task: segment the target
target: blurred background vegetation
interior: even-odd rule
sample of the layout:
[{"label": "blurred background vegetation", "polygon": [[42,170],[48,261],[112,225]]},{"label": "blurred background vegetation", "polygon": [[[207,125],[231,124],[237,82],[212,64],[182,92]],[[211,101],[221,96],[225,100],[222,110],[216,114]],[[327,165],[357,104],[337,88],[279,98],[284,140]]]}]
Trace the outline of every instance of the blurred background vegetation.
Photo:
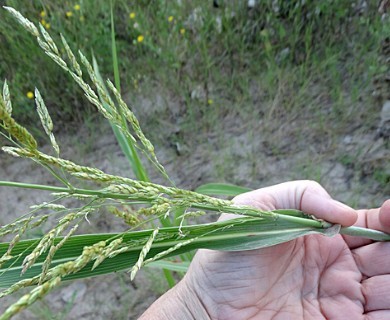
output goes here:
[{"label": "blurred background vegetation", "polygon": [[[135,96],[140,90],[149,95],[156,86],[161,87],[182,100],[185,106],[184,117],[190,113],[197,119],[210,120],[208,105],[217,104],[211,108],[219,116],[231,111],[232,105],[237,105],[236,112],[245,112],[253,108],[250,98],[251,82],[255,81],[262,90],[262,97],[266,101],[275,97],[277,91],[281,89],[286,111],[307,105],[306,95],[312,94],[308,88],[314,85],[321,90],[317,94],[333,101],[336,117],[343,108],[343,90],[347,90],[353,102],[366,94],[368,98],[373,90],[372,76],[385,71],[379,59],[381,42],[389,30],[389,25],[381,19],[376,1],[365,2],[344,0],[323,2],[309,1],[259,1],[254,8],[248,8],[246,1],[197,1],[133,1],[115,0],[114,7],[116,36],[123,90]],[[13,22],[11,17],[2,12],[0,21],[1,39],[0,73],[11,85],[18,118],[27,119],[32,115],[33,104],[27,95],[37,86],[43,91],[46,100],[61,121],[80,121],[91,111],[77,88],[57,66],[42,54],[34,39]],[[64,34],[73,48],[96,56],[102,72],[106,77],[112,77],[110,1],[85,0],[81,1],[26,1],[21,7],[19,1],[0,1],[2,5],[13,6],[35,23],[41,22],[57,40],[59,33]],[[354,114],[361,114],[365,110],[354,110]]]}]

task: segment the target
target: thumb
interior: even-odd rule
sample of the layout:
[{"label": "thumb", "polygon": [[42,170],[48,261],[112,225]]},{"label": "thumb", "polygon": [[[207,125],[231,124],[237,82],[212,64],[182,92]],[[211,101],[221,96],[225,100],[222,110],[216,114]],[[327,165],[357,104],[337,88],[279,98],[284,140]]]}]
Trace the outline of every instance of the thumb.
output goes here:
[{"label": "thumb", "polygon": [[316,218],[325,220],[331,223],[340,224],[344,226],[348,226],[353,225],[356,221],[358,216],[357,211],[332,198],[320,184],[314,181],[305,180],[295,181],[287,182],[253,191],[237,196],[234,200],[235,204],[249,205],[263,210],[286,209],[296,209],[315,216]]}]

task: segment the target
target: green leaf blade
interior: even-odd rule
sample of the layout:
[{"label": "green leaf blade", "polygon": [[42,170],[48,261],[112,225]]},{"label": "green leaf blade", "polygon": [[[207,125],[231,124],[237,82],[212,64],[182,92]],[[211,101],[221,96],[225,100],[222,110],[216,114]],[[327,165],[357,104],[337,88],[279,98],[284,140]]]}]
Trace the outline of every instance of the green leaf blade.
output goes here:
[{"label": "green leaf blade", "polygon": [[[317,233],[332,235],[337,231],[328,232],[330,228],[318,228],[305,226],[297,222],[292,221],[247,217],[206,224],[178,227],[161,228],[159,234],[160,238],[156,238],[146,258],[147,259],[165,251],[183,241],[192,240],[189,244],[180,247],[161,258],[166,258],[201,248],[217,250],[235,251],[240,250],[251,250],[270,246],[292,240],[305,235]],[[122,234],[97,234],[73,236],[59,249],[53,258],[51,267],[66,262],[75,260],[82,252],[84,247],[104,240],[108,242],[114,238],[123,237],[123,243],[136,243],[129,250],[112,258],[107,258],[96,268],[92,270],[93,261],[77,273],[66,276],[63,280],[69,280],[96,276],[128,269],[135,264],[143,247],[143,243],[150,235],[152,230],[130,232]],[[21,275],[23,258],[33,250],[36,239],[22,241],[16,245],[11,254],[18,257],[4,264],[0,269],[0,287],[7,287],[21,280],[39,275],[41,271],[41,267],[47,253],[43,254],[25,274]],[[9,243],[0,243],[0,256],[7,251]],[[59,242],[62,238],[57,238],[55,243]]]},{"label": "green leaf blade", "polygon": [[244,187],[237,186],[232,184],[218,183],[210,183],[199,186],[195,191],[195,192],[203,194],[212,196],[213,195],[234,196],[247,192],[252,191],[252,189]]}]

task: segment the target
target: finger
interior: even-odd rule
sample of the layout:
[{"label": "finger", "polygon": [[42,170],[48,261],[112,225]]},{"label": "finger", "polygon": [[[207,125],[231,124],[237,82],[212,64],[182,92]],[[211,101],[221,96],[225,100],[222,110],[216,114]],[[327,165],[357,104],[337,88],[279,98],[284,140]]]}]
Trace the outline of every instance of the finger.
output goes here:
[{"label": "finger", "polygon": [[357,212],[351,208],[331,198],[324,188],[315,181],[305,180],[297,181],[288,182],[265,188],[260,189],[238,196],[233,200],[237,204],[250,205],[264,210],[285,209],[296,209],[301,210],[308,214],[311,214],[318,218],[334,223],[340,224],[344,226],[349,226],[355,223],[357,218]]},{"label": "finger", "polygon": [[386,232],[390,232],[390,200],[386,200],[379,209],[361,210],[358,211],[359,216],[357,221],[355,225],[359,227],[368,228],[382,231]]},{"label": "finger", "polygon": [[[378,208],[367,210],[358,210],[358,218],[355,224],[355,226],[364,228],[368,228],[385,232],[390,234],[390,200],[386,200],[380,208]],[[344,238],[350,248],[353,249],[373,242],[372,240],[355,237],[348,236],[344,236]]]},{"label": "finger", "polygon": [[300,210],[304,211],[306,213],[314,215],[317,218],[322,219],[329,222],[339,224],[343,226],[351,226],[356,222],[358,215],[356,211],[348,206],[336,200],[329,198],[325,198],[318,194],[314,194],[311,190],[307,190],[302,197],[302,202]]},{"label": "finger", "polygon": [[359,212],[359,218],[356,225],[360,227],[368,228],[378,230],[385,232],[390,232],[390,200],[386,200],[379,209],[361,210]]},{"label": "finger", "polygon": [[291,181],[259,189],[239,195],[232,200],[238,204],[243,204],[253,206],[257,208],[265,210],[284,209],[301,209],[302,196],[303,196],[305,192],[312,192],[313,194],[317,194],[323,198],[331,199],[331,197],[321,185],[314,181],[306,180],[300,180],[296,181]]},{"label": "finger", "polygon": [[384,231],[385,232],[390,233],[390,199],[386,201],[385,201],[381,207],[379,213],[379,221],[380,225],[378,230]]},{"label": "finger", "polygon": [[362,282],[362,292],[365,298],[365,312],[368,312],[378,310],[390,310],[390,299],[388,298],[390,294],[390,275],[383,275],[379,276],[372,277],[367,279]]},{"label": "finger", "polygon": [[379,311],[374,311],[366,313],[366,315],[365,319],[368,320],[386,320],[390,319],[390,310],[377,310]]},{"label": "finger", "polygon": [[363,246],[353,250],[352,251],[354,258],[359,269],[364,276],[369,277],[380,275],[390,274],[390,242],[377,242],[367,245]]}]

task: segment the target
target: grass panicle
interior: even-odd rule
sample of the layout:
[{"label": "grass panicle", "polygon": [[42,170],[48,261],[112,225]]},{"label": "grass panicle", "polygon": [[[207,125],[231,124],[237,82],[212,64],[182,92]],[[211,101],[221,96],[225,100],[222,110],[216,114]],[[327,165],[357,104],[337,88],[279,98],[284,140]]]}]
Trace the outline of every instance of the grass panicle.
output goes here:
[{"label": "grass panicle", "polygon": [[[137,145],[135,140],[128,130],[126,124],[122,123],[122,117],[117,111],[115,105],[104,88],[104,85],[99,81],[99,77],[96,73],[91,64],[81,51],[79,51],[80,58],[82,63],[86,69],[92,82],[97,89],[97,95],[88,84],[84,81],[80,66],[77,61],[75,56],[63,36],[61,37],[66,53],[75,72],[70,69],[67,64],[62,58],[54,41],[44,27],[40,23],[40,29],[43,39],[38,32],[33,33],[37,38],[38,43],[47,55],[62,68],[69,73],[76,82],[83,90],[87,98],[92,104],[96,106],[100,113],[107,119],[114,124],[128,137]],[[144,148],[144,152],[151,161],[164,176],[169,179],[167,174],[164,168],[157,159],[152,143],[148,140],[142,131],[138,121],[121,97],[114,85],[109,81],[108,84],[111,90],[114,94],[120,107],[122,113],[127,120],[131,125],[135,133],[140,140]],[[21,19],[21,14],[15,10],[9,10],[10,12],[25,29],[35,26],[32,22],[25,18]],[[99,95],[109,108],[104,107],[98,98]]]}]

